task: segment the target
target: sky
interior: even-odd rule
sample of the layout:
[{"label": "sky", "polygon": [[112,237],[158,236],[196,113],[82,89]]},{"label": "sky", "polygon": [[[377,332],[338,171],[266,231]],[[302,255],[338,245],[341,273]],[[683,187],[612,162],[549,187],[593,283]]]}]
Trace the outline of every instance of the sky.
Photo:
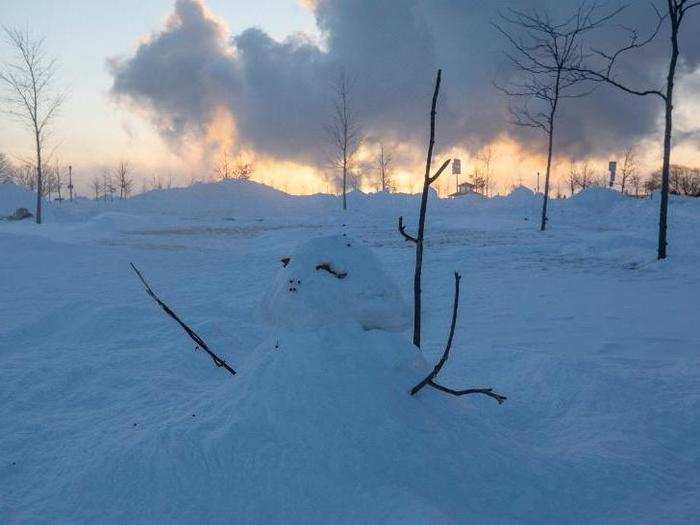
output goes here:
[{"label": "sky", "polygon": [[[323,127],[327,124],[332,81],[342,69],[354,78],[353,98],[366,139],[358,157],[369,171],[379,141],[389,144],[395,159],[395,175],[401,190],[416,190],[425,146],[427,108],[437,67],[445,69],[438,121],[438,155],[462,157],[466,171],[481,163],[477,158],[490,148],[500,190],[518,181],[535,186],[536,172],[543,170],[542,136],[509,125],[504,98],[493,87],[493,82],[510,78],[502,55],[507,46],[489,24],[509,5],[550,10],[554,16],[566,16],[576,2],[487,0],[258,0],[253,2],[208,0],[92,1],[4,0],[0,5],[0,19],[5,25],[25,27],[46,36],[47,48],[61,63],[60,81],[71,92],[51,136],[57,161],[73,164],[77,179],[85,182],[98,171],[126,159],[140,178],[174,177],[177,184],[212,178],[214,166],[224,153],[256,163],[255,178],[290,192],[333,191],[336,177],[329,173]],[[657,166],[661,103],[655,100],[637,99],[605,88],[563,109],[555,154],[557,177],[562,178],[572,159],[604,167],[627,146],[636,145],[646,170]],[[699,74],[700,48],[700,12],[687,23],[677,109],[677,144],[674,154],[677,161],[700,164]],[[624,66],[631,79],[655,85],[662,76],[667,42],[663,39]],[[21,128],[1,115],[0,149],[16,159],[31,155],[31,137]],[[652,10],[634,3],[619,22],[653,28]],[[620,44],[619,34],[609,31],[596,35],[595,44],[604,47]],[[363,189],[372,189],[374,182],[368,176]]]},{"label": "sky", "polygon": [[[135,158],[146,167],[143,171],[164,166],[177,168],[180,163],[164,145],[151,125],[138,116],[114,103],[109,94],[112,81],[106,62],[107,58],[132,52],[141,38],[162,25],[174,7],[171,0],[122,0],[115,2],[100,0],[3,0],[0,4],[0,19],[3,25],[23,28],[29,26],[34,34],[45,36],[49,50],[60,62],[60,83],[68,88],[70,94],[62,110],[57,128],[53,133],[58,155],[62,162],[75,164],[76,175],[80,178],[80,166],[85,165],[91,173],[98,165],[118,162],[123,158]],[[252,26],[263,26],[278,39],[299,31],[312,34],[316,31],[313,16],[309,10],[294,0],[259,0],[251,3],[214,0],[207,4],[226,20],[232,31],[237,32]],[[31,137],[13,121],[0,114],[0,150],[16,157],[26,158],[32,151]]]}]

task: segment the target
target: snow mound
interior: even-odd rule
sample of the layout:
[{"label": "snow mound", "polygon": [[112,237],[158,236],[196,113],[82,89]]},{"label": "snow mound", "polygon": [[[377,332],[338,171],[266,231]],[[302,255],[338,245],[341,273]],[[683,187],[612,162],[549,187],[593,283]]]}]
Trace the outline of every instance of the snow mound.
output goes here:
[{"label": "snow mound", "polygon": [[33,214],[36,208],[36,193],[28,190],[13,183],[4,183],[0,185],[0,216],[5,216],[10,215],[15,212],[17,208],[23,207],[28,209]]},{"label": "snow mound", "polygon": [[131,425],[89,447],[90,456],[70,488],[83,504],[76,509],[76,498],[62,498],[54,503],[53,516],[70,516],[77,521],[142,521],[273,523],[374,523],[415,521],[447,523],[459,523],[467,512],[475,518],[487,516],[492,521],[523,518],[533,511],[562,503],[541,487],[538,470],[528,457],[515,451],[509,439],[491,430],[481,417],[468,414],[463,405],[481,401],[451,398],[428,389],[413,397],[408,391],[430,369],[419,352],[402,335],[381,331],[366,331],[351,323],[336,326],[304,331],[281,330],[259,346],[237,374],[189,410],[171,405],[160,415],[134,429]]},{"label": "snow mound", "polygon": [[626,198],[617,191],[608,188],[596,187],[591,187],[583,190],[576,194],[570,199],[571,203],[586,209],[589,212],[601,212],[609,210],[626,200]]},{"label": "snow mound", "polygon": [[507,196],[509,200],[515,203],[528,203],[536,198],[536,194],[530,189],[522,185],[519,185],[512,190]]},{"label": "snow mound", "polygon": [[263,184],[251,181],[231,180],[210,183],[198,183],[188,187],[152,190],[129,199],[123,208],[129,212],[197,217],[208,216],[274,216],[281,213],[312,213],[327,204],[332,198],[325,196],[308,196],[302,197],[290,195]]},{"label": "snow mound", "polygon": [[365,329],[402,330],[408,325],[409,317],[406,305],[398,288],[371,249],[362,245],[359,241],[343,235],[336,235],[312,239],[299,245],[296,250],[282,261],[283,266],[278,273],[271,292],[263,303],[263,310],[266,318],[273,326],[298,327],[320,326],[341,321],[355,321]]}]

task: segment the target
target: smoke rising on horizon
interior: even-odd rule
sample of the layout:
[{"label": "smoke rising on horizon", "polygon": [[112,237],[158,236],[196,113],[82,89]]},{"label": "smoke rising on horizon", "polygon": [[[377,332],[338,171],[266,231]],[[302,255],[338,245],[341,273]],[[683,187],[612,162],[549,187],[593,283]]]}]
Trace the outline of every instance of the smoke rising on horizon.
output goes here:
[{"label": "smoke rising on horizon", "polygon": [[[331,82],[342,67],[356,79],[354,97],[367,136],[422,146],[425,141],[426,115],[436,68],[444,68],[438,135],[439,147],[459,146],[474,151],[507,131],[525,148],[540,144],[537,133],[513,128],[508,122],[507,103],[493,86],[493,80],[507,78],[509,73],[502,53],[508,46],[490,25],[499,10],[513,5],[520,9],[545,8],[564,18],[579,2],[572,0],[528,0],[515,3],[507,0],[316,0],[310,3],[324,41],[322,47],[305,35],[295,35],[278,42],[256,27],[232,36],[200,0],[177,0],[165,27],[149,36],[132,55],[108,60],[113,79],[112,95],[122,102],[147,111],[162,136],[174,145],[187,137],[204,137],[212,119],[224,107],[235,121],[237,147],[250,149],[272,158],[308,164],[320,163],[323,146],[323,126],[327,119]],[[557,147],[577,156],[604,154],[642,139],[655,132],[662,104],[626,95],[602,86],[587,98],[566,101],[558,128]],[[656,88],[662,86],[668,51],[667,34],[661,33],[655,43],[623,63],[626,78]],[[626,8],[616,23],[639,27],[642,34],[653,29],[657,16],[646,2]],[[680,73],[696,70],[700,61],[700,33],[687,25],[682,43],[683,62]],[[597,33],[596,46],[603,49],[619,46],[626,37],[611,26]],[[607,10],[619,5],[610,1]]]}]

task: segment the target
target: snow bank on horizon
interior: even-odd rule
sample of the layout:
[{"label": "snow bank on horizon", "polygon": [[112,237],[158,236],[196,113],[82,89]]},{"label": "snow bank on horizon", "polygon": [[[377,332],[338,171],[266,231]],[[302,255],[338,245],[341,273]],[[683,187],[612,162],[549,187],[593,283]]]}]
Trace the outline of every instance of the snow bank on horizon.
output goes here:
[{"label": "snow bank on horizon", "polygon": [[[323,220],[332,217],[343,220],[374,217],[393,221],[402,214],[411,224],[411,218],[416,216],[420,205],[421,194],[389,193],[385,192],[367,193],[352,191],[347,194],[348,210],[344,213],[341,208],[342,197],[327,194],[291,195],[259,183],[251,181],[230,180],[221,182],[199,183],[188,187],[152,190],[125,200],[116,199],[110,202],[81,199],[71,202],[45,202],[44,213],[48,222],[81,222],[93,220],[97,223],[123,223],[124,228],[138,216],[189,219],[212,218],[225,220],[254,219],[290,220],[311,218]],[[577,222],[584,220],[598,221],[615,211],[626,220],[637,217],[650,222],[658,212],[658,193],[643,199],[631,198],[609,188],[586,188],[568,199],[550,199],[550,224],[568,217]],[[507,217],[536,219],[541,212],[542,196],[523,186],[518,186],[509,195],[490,198],[477,197],[439,198],[432,187],[429,194],[430,214],[459,215],[493,213]],[[34,213],[36,194],[13,184],[0,184],[0,215],[12,214],[18,207],[25,207]],[[695,214],[700,203],[700,199],[671,195],[671,214]],[[105,214],[122,214],[111,216],[113,220],[98,217]]]}]

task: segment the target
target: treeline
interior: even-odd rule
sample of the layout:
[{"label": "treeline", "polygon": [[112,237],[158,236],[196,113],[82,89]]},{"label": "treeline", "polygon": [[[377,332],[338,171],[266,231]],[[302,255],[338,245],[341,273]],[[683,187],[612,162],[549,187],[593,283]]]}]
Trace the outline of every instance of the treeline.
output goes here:
[{"label": "treeline", "polygon": [[[693,168],[681,165],[674,164],[670,166],[669,179],[669,191],[673,194],[700,197],[700,168]],[[648,192],[660,190],[662,181],[662,173],[658,169],[645,183],[645,188]]]},{"label": "treeline", "polygon": [[[18,165],[11,162],[5,154],[0,153],[0,183],[13,183],[26,188],[32,191],[37,191],[37,173],[36,166],[29,163],[22,163]],[[54,199],[62,200],[68,196],[69,186],[69,167],[57,164],[51,165],[44,165],[41,183],[41,194],[49,200]]]}]

